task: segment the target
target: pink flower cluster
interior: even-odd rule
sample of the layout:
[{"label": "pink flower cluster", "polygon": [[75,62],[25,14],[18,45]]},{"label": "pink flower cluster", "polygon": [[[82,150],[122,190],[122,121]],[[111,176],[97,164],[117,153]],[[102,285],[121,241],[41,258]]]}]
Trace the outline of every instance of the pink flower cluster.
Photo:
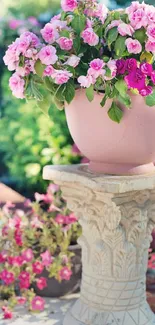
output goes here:
[{"label": "pink flower cluster", "polygon": [[61,225],[69,225],[74,223],[77,222],[77,218],[72,212],[70,215],[66,216],[61,214],[57,214],[56,219],[55,217],[55,222]]},{"label": "pink flower cluster", "polygon": [[117,74],[120,75],[125,75],[124,79],[127,84],[129,88],[137,89],[142,96],[146,96],[150,95],[153,91],[153,87],[149,85],[148,84],[148,78],[154,85],[155,83],[155,72],[153,69],[153,65],[145,62],[140,64],[141,65],[138,64],[136,59],[132,58],[130,59],[125,60],[123,59],[117,60]]}]

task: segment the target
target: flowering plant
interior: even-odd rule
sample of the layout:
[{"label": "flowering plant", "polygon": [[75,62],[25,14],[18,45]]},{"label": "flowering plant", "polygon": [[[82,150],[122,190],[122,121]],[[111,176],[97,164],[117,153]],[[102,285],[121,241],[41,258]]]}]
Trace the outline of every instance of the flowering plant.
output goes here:
[{"label": "flowering plant", "polygon": [[10,45],[4,57],[4,61],[10,71],[16,70],[10,79],[9,85],[15,97],[28,99],[35,98],[39,107],[47,111],[52,99],[56,102],[57,106],[63,108],[65,102],[70,103],[73,99],[75,95],[75,90],[80,87],[86,88],[86,95],[91,102],[94,97],[94,91],[104,93],[101,102],[101,106],[104,106],[107,99],[109,98],[113,99],[112,104],[108,112],[109,117],[113,120],[119,123],[124,115],[118,103],[120,102],[128,108],[131,108],[131,99],[129,90],[144,97],[148,106],[155,106],[155,72],[154,68],[155,40],[155,8],[144,3],[134,2],[125,10],[108,11],[104,4],[99,4],[94,0],[61,0],[62,13],[52,19],[41,31],[43,42],[34,34],[29,32],[23,33],[14,43]]},{"label": "flowering plant", "polygon": [[[18,304],[27,304],[30,310],[34,311],[39,310],[43,310],[45,302],[43,298],[36,296],[32,286],[35,282],[40,291],[47,286],[47,279],[41,274],[45,268],[49,273],[49,277],[55,277],[58,281],[65,280],[69,280],[72,274],[71,266],[73,254],[67,249],[71,242],[75,243],[81,232],[81,229],[74,214],[67,210],[65,201],[61,197],[61,193],[57,185],[51,184],[46,194],[35,193],[36,202],[32,202],[26,201],[25,205],[27,212],[22,210],[14,209],[14,205],[7,203],[0,211],[0,288],[1,300],[0,305],[4,313],[3,318],[12,318],[12,308]],[[8,299],[5,304],[2,300],[6,298]]]}]

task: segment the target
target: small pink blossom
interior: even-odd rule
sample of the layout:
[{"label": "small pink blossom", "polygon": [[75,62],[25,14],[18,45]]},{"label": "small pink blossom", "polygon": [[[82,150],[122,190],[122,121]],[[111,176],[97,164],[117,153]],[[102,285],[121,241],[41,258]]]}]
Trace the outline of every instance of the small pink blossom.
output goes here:
[{"label": "small pink blossom", "polygon": [[7,308],[5,308],[3,316],[3,319],[12,319],[13,317],[13,313]]},{"label": "small pink blossom", "polygon": [[126,45],[129,53],[137,54],[141,52],[142,50],[142,46],[138,40],[133,40],[132,38],[128,38],[125,42]]},{"label": "small pink blossom", "polygon": [[146,87],[142,89],[139,91],[140,95],[144,97],[152,94],[153,92],[153,88],[150,86],[146,86]]},{"label": "small pink blossom", "polygon": [[7,255],[6,251],[2,251],[0,254],[0,264],[2,263],[6,263],[5,262],[7,259]]},{"label": "small pink blossom", "polygon": [[73,45],[73,40],[66,37],[60,37],[57,41],[57,42],[62,50],[64,50],[68,51],[72,49]]},{"label": "small pink blossom", "polygon": [[148,26],[147,31],[147,35],[150,41],[155,42],[155,24],[152,24]]},{"label": "small pink blossom", "polygon": [[95,46],[99,43],[99,39],[98,35],[94,32],[92,28],[86,28],[82,33],[81,35],[83,39],[84,43],[86,43],[90,45],[91,46]]},{"label": "small pink blossom", "polygon": [[145,11],[143,8],[138,8],[138,9],[133,12],[132,11],[129,15],[129,18],[131,26],[135,29],[140,29],[142,27],[146,27],[147,25],[147,19]]},{"label": "small pink blossom", "polygon": [[18,65],[19,61],[19,54],[17,52],[17,48],[20,41],[20,40],[18,37],[15,42],[14,42],[10,45],[9,46],[6,52],[5,53],[5,57],[4,55],[3,60],[5,64],[8,68],[9,71],[11,71],[15,70]]},{"label": "small pink blossom", "polygon": [[126,8],[126,13],[129,14],[134,12],[138,9],[141,8],[141,3],[140,5],[139,1],[133,1],[130,6]]},{"label": "small pink blossom", "polygon": [[155,23],[155,7],[150,5],[148,6],[147,6],[145,10],[148,23],[148,25],[153,24],[151,23]]},{"label": "small pink blossom", "polygon": [[56,219],[55,217],[55,222],[62,225],[63,224],[65,224],[66,216],[65,216],[61,214],[57,214]]},{"label": "small pink blossom", "polygon": [[77,56],[73,54],[74,55],[71,55],[68,59],[64,64],[64,65],[68,65],[74,67],[75,69],[76,65],[77,67],[80,61],[80,57]]},{"label": "small pink blossom", "polygon": [[24,251],[22,253],[23,262],[31,262],[33,260],[34,256],[33,252],[31,248],[27,249]]},{"label": "small pink blossom", "polygon": [[73,214],[75,213],[72,213],[68,216],[66,216],[65,221],[66,224],[72,224],[78,221],[77,217]]},{"label": "small pink blossom", "polygon": [[55,70],[55,72],[52,77],[55,79],[55,83],[60,85],[68,82],[68,80],[72,77],[72,73],[71,73],[66,70]]},{"label": "small pink blossom", "polygon": [[39,47],[41,43],[40,44],[40,40],[34,33],[27,31],[23,33],[22,33],[20,37],[20,41],[27,39],[28,39],[30,44],[31,48],[37,48]]},{"label": "small pink blossom", "polygon": [[108,64],[107,62],[107,67],[110,69],[111,75],[110,77],[105,75],[104,78],[106,80],[110,80],[116,77],[117,71],[117,63],[116,65],[117,61],[115,60],[109,60]]},{"label": "small pink blossom", "polygon": [[151,75],[153,71],[153,69],[152,64],[150,64],[146,62],[144,64],[143,62],[140,66],[141,71],[147,76],[151,76]]},{"label": "small pink blossom", "polygon": [[55,47],[51,46],[52,45],[47,45],[42,48],[38,54],[38,57],[42,63],[42,64],[49,65],[55,64],[58,59],[57,54],[56,56],[56,51]]},{"label": "small pink blossom", "polygon": [[8,285],[12,284],[15,280],[15,278],[13,272],[10,272],[6,270],[4,270],[0,273],[0,277],[2,281],[4,281],[5,284]]},{"label": "small pink blossom", "polygon": [[53,192],[51,193],[53,194],[57,193],[60,189],[59,185],[52,183],[48,186],[48,187],[47,191],[49,192]]},{"label": "small pink blossom", "polygon": [[25,304],[27,300],[26,297],[19,297],[21,296],[17,297],[17,303],[20,305],[24,305]]},{"label": "small pink blossom", "polygon": [[13,95],[18,98],[24,99],[22,98],[26,97],[24,95],[24,89],[25,83],[24,78],[23,80],[20,76],[19,77],[17,73],[15,73],[10,77],[9,81],[9,85]]},{"label": "small pink blossom", "polygon": [[108,10],[106,6],[102,3],[100,3],[96,5],[98,6],[97,7],[94,11],[94,17],[95,17],[101,20],[101,21],[103,25],[106,19],[108,14]]},{"label": "small pink blossom", "polygon": [[59,272],[59,276],[61,280],[65,280],[69,281],[71,277],[72,273],[72,271],[66,266],[62,268]]},{"label": "small pink blossom", "polygon": [[108,25],[106,29],[106,33],[111,29],[115,27],[117,27],[123,22],[120,20],[114,20],[109,24]]},{"label": "small pink blossom", "polygon": [[153,52],[151,53],[155,54],[155,41],[148,40],[146,43],[145,48],[147,52]]},{"label": "small pink blossom", "polygon": [[45,69],[43,75],[46,76],[52,76],[52,75],[55,71],[55,69],[50,65],[48,65]]},{"label": "small pink blossom", "polygon": [[30,286],[30,274],[26,271],[22,271],[19,276],[19,285],[21,289],[28,289]]},{"label": "small pink blossom", "polygon": [[54,43],[59,37],[59,33],[57,32],[56,27],[55,29],[51,23],[47,23],[43,29],[41,31],[42,36],[45,41],[50,44]]},{"label": "small pink blossom", "polygon": [[90,69],[88,69],[88,75],[89,75],[96,79],[100,76],[103,76],[105,74],[105,70],[103,68],[105,65],[104,61],[100,59],[94,59],[94,60],[90,62]]},{"label": "small pink blossom", "polygon": [[155,72],[154,70],[151,74],[151,79],[154,84],[155,84]]},{"label": "small pink blossom", "polygon": [[62,10],[66,12],[69,11],[73,12],[76,8],[77,8],[78,4],[76,0],[61,0],[61,6]]},{"label": "small pink blossom", "polygon": [[23,245],[22,234],[22,230],[17,228],[15,231],[14,236],[16,243],[18,246],[22,246]]},{"label": "small pink blossom", "polygon": [[41,277],[37,279],[37,287],[41,290],[43,290],[46,286],[47,288],[47,279],[43,277]]},{"label": "small pink blossom", "polygon": [[31,304],[32,310],[37,311],[43,311],[45,306],[45,300],[42,298],[38,296],[37,296],[33,298]]},{"label": "small pink blossom", "polygon": [[126,24],[122,22],[122,23],[118,25],[118,31],[121,36],[127,36],[125,35],[132,36],[134,32],[134,31],[133,27],[128,24]]},{"label": "small pink blossom", "polygon": [[44,267],[43,263],[39,262],[41,261],[36,261],[36,262],[32,264],[32,268],[34,273],[37,274],[41,274],[43,271]]},{"label": "small pink blossom", "polygon": [[81,87],[88,88],[93,84],[94,84],[94,78],[90,75],[86,76],[80,76],[78,79],[78,83],[79,83]]},{"label": "small pink blossom", "polygon": [[51,265],[54,259],[51,255],[49,251],[47,249],[45,252],[41,254],[42,261],[42,265],[47,267]]},{"label": "small pink blossom", "polygon": [[8,256],[7,260],[10,265],[16,266],[20,267],[23,263],[23,259],[22,256]]}]

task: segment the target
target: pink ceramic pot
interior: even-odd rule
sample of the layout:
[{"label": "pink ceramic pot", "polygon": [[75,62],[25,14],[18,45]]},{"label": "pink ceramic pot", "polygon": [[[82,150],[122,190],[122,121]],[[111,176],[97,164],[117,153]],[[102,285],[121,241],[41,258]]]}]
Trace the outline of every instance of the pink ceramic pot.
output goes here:
[{"label": "pink ceramic pot", "polygon": [[109,174],[123,175],[152,173],[155,169],[153,162],[155,161],[155,107],[148,107],[145,103],[144,99],[140,96],[130,94],[132,98],[132,109],[129,110],[123,106],[124,116],[120,124],[115,123],[108,117],[107,112],[111,105],[112,100],[107,100],[106,105],[102,108],[100,104],[103,95],[96,93],[94,100],[90,103],[86,98],[84,90],[77,90],[75,98],[70,105],[66,105],[66,116],[69,129],[74,141],[82,153],[90,160],[90,164],[89,168],[94,172],[99,172]]}]

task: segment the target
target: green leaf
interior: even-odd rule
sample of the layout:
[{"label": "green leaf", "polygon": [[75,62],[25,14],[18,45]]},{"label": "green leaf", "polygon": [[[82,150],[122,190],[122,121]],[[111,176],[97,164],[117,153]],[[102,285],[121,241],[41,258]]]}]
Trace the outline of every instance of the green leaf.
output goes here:
[{"label": "green leaf", "polygon": [[27,99],[31,99],[33,98],[39,101],[42,101],[43,100],[43,96],[39,89],[38,84],[33,81],[35,80],[31,79],[27,88],[25,92],[25,95]]},{"label": "green leaf", "polygon": [[72,28],[74,29],[77,34],[79,34],[84,30],[86,23],[86,18],[84,14],[82,15],[75,15],[71,23]]},{"label": "green leaf", "polygon": [[51,101],[51,102],[50,102],[48,97],[46,97],[41,101],[37,101],[37,105],[42,111],[45,115],[48,115],[48,112],[50,107],[52,103],[52,99]]},{"label": "green leaf", "polygon": [[120,36],[119,36],[116,41],[115,44],[115,51],[117,56],[120,57],[121,57],[126,49],[125,40],[126,42],[126,37]]},{"label": "green leaf", "polygon": [[123,113],[121,109],[117,106],[115,102],[113,102],[111,106],[111,107],[108,112],[108,117],[109,115],[110,119],[118,123],[120,123],[121,120],[123,116]]},{"label": "green leaf", "polygon": [[134,38],[137,39],[142,45],[144,43],[147,37],[145,28],[141,28],[141,29],[135,31],[135,33],[133,35]]},{"label": "green leaf", "polygon": [[92,84],[89,88],[86,88],[86,95],[88,99],[90,102],[93,101],[94,97],[94,88]]},{"label": "green leaf", "polygon": [[61,37],[71,38],[70,37],[70,32],[67,30],[61,30],[63,31],[59,31],[61,32],[59,33]]},{"label": "green leaf", "polygon": [[118,80],[115,84],[115,87],[118,91],[122,97],[125,97],[128,89],[126,82],[122,79]]},{"label": "green leaf", "polygon": [[109,96],[105,95],[100,103],[101,106],[104,107],[107,99],[108,97]]},{"label": "green leaf", "polygon": [[153,107],[151,106],[155,106],[155,88],[153,92],[153,93],[145,98],[146,103],[147,105]]},{"label": "green leaf", "polygon": [[34,68],[38,76],[41,77],[43,76],[43,73],[46,66],[42,64],[40,60],[37,60],[35,64]]},{"label": "green leaf", "polygon": [[78,54],[79,54],[80,49],[81,45],[81,41],[80,37],[76,37],[73,41],[73,45],[77,55]]},{"label": "green leaf", "polygon": [[48,77],[45,77],[44,79],[44,83],[48,91],[52,92],[50,93],[55,93],[55,85],[53,81]]},{"label": "green leaf", "polygon": [[117,96],[118,101],[124,105],[128,108],[132,107],[131,106],[131,99],[129,95],[127,93],[126,96],[123,97],[120,95]]},{"label": "green leaf", "polygon": [[64,93],[65,100],[66,100],[69,105],[72,101],[75,95],[75,90],[74,83],[71,81],[69,81],[66,85],[66,87]]},{"label": "green leaf", "polygon": [[110,45],[115,41],[116,41],[118,34],[118,32],[117,27],[113,27],[115,28],[110,29],[108,33],[107,39],[108,41],[108,45]]}]

